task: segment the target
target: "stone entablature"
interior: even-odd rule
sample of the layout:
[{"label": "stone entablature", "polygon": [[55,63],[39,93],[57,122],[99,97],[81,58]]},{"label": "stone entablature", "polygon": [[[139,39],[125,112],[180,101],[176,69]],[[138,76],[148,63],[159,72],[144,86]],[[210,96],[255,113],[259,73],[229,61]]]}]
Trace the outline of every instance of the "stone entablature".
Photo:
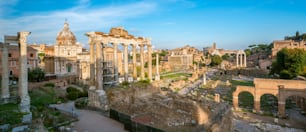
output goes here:
[{"label": "stone entablature", "polygon": [[266,79],[256,78],[254,80],[255,87],[247,86],[237,86],[236,90],[233,94],[233,105],[235,109],[239,109],[238,102],[238,95],[242,92],[248,92],[252,94],[254,98],[254,109],[256,112],[260,112],[260,100],[262,95],[267,94],[271,94],[275,96],[278,100],[278,113],[279,115],[284,117],[285,115],[285,106],[286,100],[288,97],[296,95],[301,97],[306,98],[306,81],[294,80],[271,79]]},{"label": "stone entablature", "polygon": [[273,43],[272,54],[272,58],[275,58],[277,54],[277,52],[284,48],[292,49],[297,48],[303,49],[306,50],[306,41],[302,40],[301,41],[289,40],[275,40]]}]

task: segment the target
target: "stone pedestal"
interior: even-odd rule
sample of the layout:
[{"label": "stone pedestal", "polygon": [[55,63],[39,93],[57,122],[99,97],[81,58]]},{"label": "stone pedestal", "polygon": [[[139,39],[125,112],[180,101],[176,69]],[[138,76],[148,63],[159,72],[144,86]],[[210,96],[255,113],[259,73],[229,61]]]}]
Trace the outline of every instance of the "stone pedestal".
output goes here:
[{"label": "stone pedestal", "polygon": [[87,104],[91,107],[97,108],[105,111],[108,110],[109,110],[109,105],[108,101],[107,96],[104,90],[89,90],[88,92],[89,100],[89,104]]},{"label": "stone pedestal", "polygon": [[2,89],[1,92],[1,97],[6,103],[6,100],[10,97],[9,88],[9,70],[8,63],[9,65],[8,60],[8,48],[9,44],[7,43],[3,43],[1,44],[2,48],[2,74],[1,89]]}]

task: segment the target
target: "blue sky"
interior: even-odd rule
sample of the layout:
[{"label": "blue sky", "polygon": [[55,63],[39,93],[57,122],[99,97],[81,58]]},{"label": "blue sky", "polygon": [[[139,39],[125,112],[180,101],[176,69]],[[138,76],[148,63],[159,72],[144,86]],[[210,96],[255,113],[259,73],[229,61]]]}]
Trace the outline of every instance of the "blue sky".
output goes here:
[{"label": "blue sky", "polygon": [[147,0],[143,1],[125,0],[110,0],[101,2],[101,0],[0,0],[0,41],[3,41],[3,35],[13,35],[20,31],[29,31],[33,33],[29,36],[29,43],[44,43],[51,44],[55,43],[56,35],[63,27],[66,18],[67,19],[71,29],[75,34],[79,42],[86,46],[88,39],[83,33],[95,31],[109,32],[111,27],[121,26],[128,30],[130,34],[152,38],[152,44],[157,48],[166,48],[170,49],[188,44],[200,48],[211,46],[215,41],[218,48],[231,49],[243,49],[252,44],[265,43],[270,43],[274,40],[278,40],[282,39],[287,35],[294,35],[297,30],[301,33],[306,33],[306,0],[193,0]]}]

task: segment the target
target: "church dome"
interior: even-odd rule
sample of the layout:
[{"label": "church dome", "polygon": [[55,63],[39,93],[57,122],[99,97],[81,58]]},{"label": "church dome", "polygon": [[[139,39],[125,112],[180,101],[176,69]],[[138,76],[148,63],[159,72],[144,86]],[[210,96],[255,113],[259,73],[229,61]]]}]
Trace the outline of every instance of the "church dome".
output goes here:
[{"label": "church dome", "polygon": [[69,24],[66,22],[65,21],[63,29],[57,34],[56,43],[56,44],[63,45],[72,45],[76,44],[76,38],[74,34],[73,35],[73,31],[72,33],[69,28]]}]

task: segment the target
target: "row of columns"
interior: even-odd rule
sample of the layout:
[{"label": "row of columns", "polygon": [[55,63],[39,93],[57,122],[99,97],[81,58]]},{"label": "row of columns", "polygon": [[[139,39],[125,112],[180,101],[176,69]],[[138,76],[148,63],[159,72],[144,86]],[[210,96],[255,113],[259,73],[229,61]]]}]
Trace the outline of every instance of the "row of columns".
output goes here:
[{"label": "row of columns", "polygon": [[[105,37],[95,34],[95,32],[91,32],[86,34],[89,38],[90,48],[90,66],[91,64],[90,77],[91,82],[93,85],[95,81],[96,83],[96,87],[99,89],[103,89],[103,75],[102,71],[103,67],[102,62],[103,64],[103,58],[102,53],[103,55],[102,46],[109,43],[113,44],[114,71],[114,78],[117,84],[118,81],[119,83],[118,76],[118,55],[117,48],[118,50],[118,45],[121,41],[124,47],[123,51],[124,57],[123,56],[124,76],[124,81],[128,81],[129,70],[128,65],[128,46],[132,44],[133,59],[132,57],[133,69],[133,74],[132,74],[135,81],[137,78],[137,61],[136,57],[137,49],[137,44],[140,48],[140,64],[141,70],[140,77],[141,79],[145,79],[144,63],[144,57],[145,55],[144,50],[144,46],[147,46],[148,56],[148,79],[152,80],[152,46],[149,41],[149,40],[144,39],[146,40],[138,41],[139,40],[134,41],[124,40],[126,39],[115,38]],[[157,66],[157,77],[159,81],[159,72],[158,68],[160,63],[156,62]],[[95,48],[96,45],[96,54],[94,54]],[[94,70],[95,64],[96,66],[96,71]],[[95,78],[94,76],[95,72],[96,74]]]},{"label": "row of columns", "polygon": [[[30,112],[30,98],[28,92],[28,74],[27,61],[28,63],[27,56],[27,36],[31,33],[29,32],[18,32],[18,36],[17,37],[13,36],[10,36],[15,39],[10,41],[18,42],[19,46],[19,51],[20,55],[19,60],[19,70],[18,89],[18,94],[21,100],[20,105],[20,110],[23,112]],[[9,82],[8,55],[8,48],[9,44],[5,42],[6,43],[2,43],[2,84],[1,88],[2,88],[1,98],[5,100],[9,99],[10,97],[9,86]]]}]

